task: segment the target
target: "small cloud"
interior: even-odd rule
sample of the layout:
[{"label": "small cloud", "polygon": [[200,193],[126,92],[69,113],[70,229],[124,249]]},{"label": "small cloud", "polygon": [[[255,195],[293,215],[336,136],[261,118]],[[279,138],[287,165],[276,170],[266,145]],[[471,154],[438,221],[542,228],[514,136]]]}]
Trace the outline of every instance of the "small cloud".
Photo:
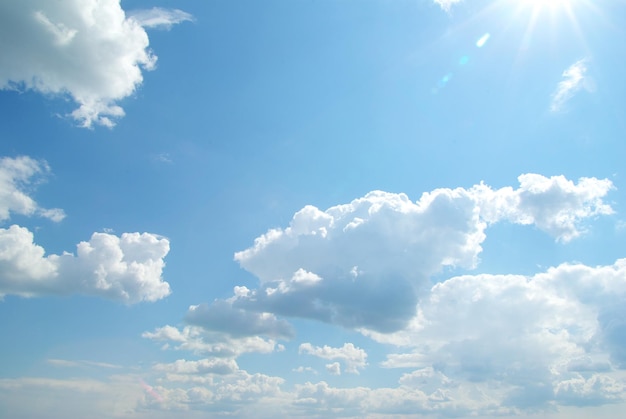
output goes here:
[{"label": "small cloud", "polygon": [[310,367],[299,366],[298,368],[292,369],[293,372],[302,373],[311,373],[317,375],[318,373],[316,370]]},{"label": "small cloud", "polygon": [[[315,347],[308,343],[304,343],[299,346],[299,353],[311,355],[324,359],[333,360],[337,359],[343,362],[347,373],[358,374],[359,370],[367,367],[367,354],[363,349],[356,347],[351,343],[346,343],[341,347],[336,348],[325,345],[324,347]],[[326,365],[326,370],[336,375],[340,375],[340,370],[339,363],[336,362]]]},{"label": "small cloud", "polygon": [[173,161],[169,153],[160,153],[152,156],[152,160],[157,163],[169,164],[173,164]]},{"label": "small cloud", "polygon": [[458,3],[462,0],[434,0],[434,2],[440,6],[443,11],[449,12],[451,8],[454,4]]},{"label": "small cloud", "polygon": [[590,92],[595,91],[595,85],[586,75],[588,69],[587,65],[588,61],[587,59],[581,59],[573,64],[564,71],[562,75],[563,79],[558,85],[556,90],[553,94],[550,109],[553,112],[558,112],[562,110],[564,106],[579,90],[584,89]]},{"label": "small cloud", "polygon": [[101,362],[92,361],[84,360],[78,360],[74,361],[61,359],[47,359],[46,361],[47,363],[56,367],[73,368],[95,367],[100,368],[115,369],[119,369],[123,367],[113,364]]},{"label": "small cloud", "polygon": [[341,375],[341,368],[339,363],[337,362],[333,362],[335,363],[328,364],[325,366],[328,373],[332,375]]},{"label": "small cloud", "polygon": [[128,13],[129,17],[139,23],[142,27],[147,28],[162,29],[169,30],[173,25],[188,21],[195,21],[194,17],[188,13],[178,9],[167,9],[156,7],[153,8],[133,11]]}]

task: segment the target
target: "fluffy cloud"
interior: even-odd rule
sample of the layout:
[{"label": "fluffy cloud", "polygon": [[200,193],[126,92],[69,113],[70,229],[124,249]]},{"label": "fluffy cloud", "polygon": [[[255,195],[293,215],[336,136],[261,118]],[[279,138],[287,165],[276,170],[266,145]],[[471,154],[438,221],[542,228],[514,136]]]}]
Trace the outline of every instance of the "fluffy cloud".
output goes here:
[{"label": "fluffy cloud", "polygon": [[1,2],[0,7],[0,49],[4,52],[0,57],[0,89],[30,89],[46,94],[68,95],[80,106],[70,114],[81,126],[90,127],[95,124],[113,127],[114,119],[124,116],[124,111],[116,102],[131,95],[142,82],[142,70],[154,69],[156,58],[148,48],[149,42],[148,36],[142,26],[170,25],[190,18],[179,11],[164,11],[160,9],[139,20],[126,17],[119,0],[72,0],[57,2],[42,0],[26,0],[17,2]]},{"label": "fluffy cloud", "polygon": [[556,402],[562,403],[597,404],[624,399],[623,382],[609,375],[624,364],[624,307],[626,303],[626,259],[609,266],[590,267],[580,264],[564,264],[530,277],[511,275],[483,275],[455,277],[434,286],[428,298],[420,302],[418,313],[410,328],[393,336],[379,334],[370,335],[379,341],[414,346],[412,353],[391,355],[383,366],[408,367],[433,367],[447,376],[461,381],[496,384],[505,391],[501,403],[516,408],[546,406]]},{"label": "fluffy cloud", "polygon": [[28,229],[14,225],[6,229],[0,229],[0,295],[13,294],[25,296],[32,296],[52,294],[58,295],[81,294],[97,296],[130,304],[142,301],[155,301],[170,294],[169,284],[163,280],[161,276],[164,265],[164,258],[169,251],[169,240],[149,233],[124,233],[119,237],[104,233],[94,233],[89,242],[78,243],[76,255],[69,253],[45,256],[45,250],[33,242],[33,235]]},{"label": "fluffy cloud", "polygon": [[235,254],[235,259],[244,268],[259,278],[261,288],[237,295],[231,300],[233,307],[294,317],[310,318],[351,328],[365,328],[384,333],[402,330],[415,315],[419,296],[429,291],[429,277],[446,266],[470,268],[475,267],[488,224],[504,221],[533,226],[553,236],[556,240],[566,242],[578,236],[584,231],[583,219],[612,212],[612,208],[602,200],[613,186],[609,179],[581,178],[576,184],[562,176],[546,177],[534,173],[519,176],[520,188],[507,187],[495,190],[482,183],[469,188],[439,189],[426,193],[415,203],[405,195],[374,191],[348,204],[335,206],[323,211],[308,205],[295,214],[289,226],[284,229],[273,229],[256,239],[253,246]]},{"label": "fluffy cloud", "polygon": [[553,92],[550,108],[551,112],[556,112],[561,111],[566,103],[579,91],[584,88],[589,91],[593,91],[593,86],[586,76],[588,60],[586,59],[581,59],[573,64],[564,71],[562,75],[563,79],[558,85],[554,93]]},{"label": "fluffy cloud", "polygon": [[244,353],[268,353],[283,350],[283,346],[270,339],[266,340],[258,336],[251,336],[234,338],[225,333],[209,331],[201,327],[195,326],[186,326],[181,329],[167,325],[163,327],[158,328],[153,332],[143,332],[142,337],[156,341],[165,342],[162,349],[170,349],[173,344],[173,349],[189,351],[196,354],[211,355],[215,357],[235,358]]},{"label": "fluffy cloud", "polygon": [[38,161],[26,156],[13,158],[7,157],[0,158],[0,221],[4,221],[9,219],[11,213],[25,215],[29,216],[36,215],[51,219],[56,222],[60,221],[66,216],[62,209],[46,209],[41,207],[28,195],[27,191],[42,180],[49,173],[50,169],[46,163],[42,161]]},{"label": "fluffy cloud", "polygon": [[[344,364],[346,372],[356,374],[367,365],[367,354],[363,349],[355,347],[352,343],[346,343],[341,347],[335,348],[326,345],[322,347],[313,346],[309,343],[304,343],[299,346],[299,354],[307,354],[329,360],[340,360]],[[326,366],[327,370],[331,371],[335,375],[339,375],[340,371],[339,364],[336,362]]]},{"label": "fluffy cloud", "polygon": [[609,179],[581,178],[576,184],[562,176],[554,176],[549,178],[536,174],[525,174],[518,177],[520,186],[516,191],[509,187],[494,191],[483,184],[473,187],[473,193],[476,197],[482,218],[491,223],[506,220],[517,224],[532,225],[556,238],[558,241],[567,242],[580,235],[581,231],[579,225],[583,219],[599,215],[613,214],[612,208],[601,199],[614,187]]}]

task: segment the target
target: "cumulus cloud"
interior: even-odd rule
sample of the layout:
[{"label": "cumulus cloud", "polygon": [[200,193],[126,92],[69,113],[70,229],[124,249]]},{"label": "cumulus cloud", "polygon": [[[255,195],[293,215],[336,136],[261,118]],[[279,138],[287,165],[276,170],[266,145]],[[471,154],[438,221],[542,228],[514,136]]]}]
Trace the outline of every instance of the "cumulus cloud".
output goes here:
[{"label": "cumulus cloud", "polygon": [[58,208],[52,209],[48,209],[40,207],[29,194],[34,186],[43,181],[50,172],[49,166],[43,161],[38,161],[26,156],[22,156],[14,158],[6,157],[0,158],[0,221],[7,221],[10,217],[11,213],[30,216],[36,215],[53,220],[51,221],[60,222],[65,216],[64,211]]},{"label": "cumulus cloud", "polygon": [[[346,343],[341,347],[335,348],[326,345],[322,347],[313,346],[309,343],[304,343],[299,346],[299,353],[312,355],[321,358],[329,360],[340,360],[344,364],[346,372],[356,374],[367,365],[367,354],[363,349],[356,347],[351,343]],[[336,375],[341,374],[338,362],[326,365],[327,369]]]},{"label": "cumulus cloud", "polygon": [[[117,103],[122,99],[132,95],[143,80],[142,70],[153,70],[157,58],[149,49],[149,40],[140,19],[127,18],[119,0],[73,0],[58,2],[42,0],[26,0],[17,2],[1,2],[0,7],[0,50],[4,51],[0,58],[0,89],[32,90],[45,94],[69,96],[79,107],[70,114],[83,128],[95,125],[115,126],[115,119],[124,116],[124,111]],[[184,12],[158,9],[145,16],[144,26],[166,26],[190,19]]]},{"label": "cumulus cloud", "polygon": [[587,77],[588,63],[588,59],[581,59],[573,64],[564,71],[562,75],[563,79],[558,85],[554,93],[553,92],[550,108],[551,112],[556,112],[561,111],[566,103],[579,91],[584,88],[588,91],[592,91],[594,90],[592,82]]},{"label": "cumulus cloud", "polygon": [[482,184],[473,187],[473,193],[476,197],[483,218],[489,223],[493,223],[504,220],[518,224],[533,225],[560,241],[567,242],[581,234],[580,224],[583,219],[600,215],[613,214],[612,208],[602,200],[613,187],[612,183],[609,179],[581,178],[576,184],[562,176],[553,176],[549,178],[536,174],[524,174],[518,177],[520,186],[517,190],[507,187],[494,191],[489,187]]},{"label": "cumulus cloud", "polygon": [[11,294],[25,296],[82,294],[97,296],[130,304],[142,301],[156,301],[170,294],[169,284],[162,279],[162,271],[165,265],[164,258],[169,251],[169,241],[165,238],[149,233],[124,233],[120,237],[104,233],[94,233],[89,241],[78,243],[76,255],[66,252],[60,255],[45,255],[45,250],[33,242],[33,234],[26,228],[15,225],[0,230],[0,295]]},{"label": "cumulus cloud", "polygon": [[253,246],[235,254],[235,259],[245,269],[258,277],[261,283],[259,289],[236,295],[231,300],[233,307],[294,317],[310,318],[351,328],[365,328],[384,333],[402,330],[415,315],[418,300],[430,287],[430,277],[446,266],[473,268],[477,263],[488,225],[504,221],[533,226],[553,236],[558,241],[567,242],[584,232],[583,221],[590,217],[612,213],[612,208],[602,200],[613,187],[608,179],[582,178],[576,183],[561,176],[546,177],[536,174],[524,174],[519,177],[520,188],[505,187],[495,190],[482,183],[469,188],[439,189],[426,193],[416,202],[411,202],[406,195],[375,191],[344,205],[338,205],[322,211],[312,206],[306,206],[295,214],[289,226],[283,229],[273,229],[256,239]]},{"label": "cumulus cloud", "polygon": [[155,7],[151,9],[135,10],[128,13],[128,16],[138,22],[142,27],[147,28],[163,29],[168,30],[174,25],[187,21],[193,21],[194,19],[192,15],[179,9],[166,9],[158,7]]},{"label": "cumulus cloud", "polygon": [[381,342],[400,343],[414,348],[411,353],[390,355],[384,367],[434,367],[448,377],[469,382],[498,383],[506,392],[502,396],[502,404],[520,408],[548,405],[554,402],[592,404],[624,399],[624,393],[615,389],[623,388],[624,382],[611,377],[611,372],[622,367],[624,360],[624,307],[626,303],[626,260],[620,259],[614,265],[593,267],[580,264],[563,264],[531,277],[515,275],[468,275],[455,277],[433,286],[431,294],[419,304],[418,314],[408,329],[397,334],[404,335],[399,339],[381,334],[370,335]]}]

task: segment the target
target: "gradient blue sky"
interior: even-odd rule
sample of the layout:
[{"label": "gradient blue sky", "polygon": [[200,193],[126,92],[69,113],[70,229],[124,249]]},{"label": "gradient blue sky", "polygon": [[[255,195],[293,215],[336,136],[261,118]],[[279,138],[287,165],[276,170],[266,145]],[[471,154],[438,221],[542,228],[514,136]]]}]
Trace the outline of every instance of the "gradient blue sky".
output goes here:
[{"label": "gradient blue sky", "polygon": [[231,0],[227,1],[1,0],[0,5],[0,317],[0,416],[13,418],[66,417],[114,418],[275,417],[470,417],[613,418],[626,408],[626,229],[624,189],[626,86],[624,79],[626,6],[623,0],[410,0]]}]

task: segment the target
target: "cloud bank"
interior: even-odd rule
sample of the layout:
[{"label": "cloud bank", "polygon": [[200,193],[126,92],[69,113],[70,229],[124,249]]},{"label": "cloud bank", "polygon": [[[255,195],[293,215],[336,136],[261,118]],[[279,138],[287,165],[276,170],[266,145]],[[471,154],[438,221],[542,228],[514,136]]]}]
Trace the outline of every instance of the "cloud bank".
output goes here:
[{"label": "cloud bank", "polygon": [[72,118],[83,127],[90,127],[94,125],[115,126],[115,119],[124,116],[124,110],[116,103],[133,94],[143,79],[142,70],[153,70],[157,58],[149,49],[149,38],[143,27],[169,26],[191,18],[183,12],[158,9],[148,12],[139,13],[139,19],[127,18],[119,0],[73,0],[58,2],[42,0],[25,0],[16,2],[1,2],[0,7],[0,48],[3,52],[0,58],[0,89],[34,90],[43,94],[67,95],[80,106],[71,113]]}]

